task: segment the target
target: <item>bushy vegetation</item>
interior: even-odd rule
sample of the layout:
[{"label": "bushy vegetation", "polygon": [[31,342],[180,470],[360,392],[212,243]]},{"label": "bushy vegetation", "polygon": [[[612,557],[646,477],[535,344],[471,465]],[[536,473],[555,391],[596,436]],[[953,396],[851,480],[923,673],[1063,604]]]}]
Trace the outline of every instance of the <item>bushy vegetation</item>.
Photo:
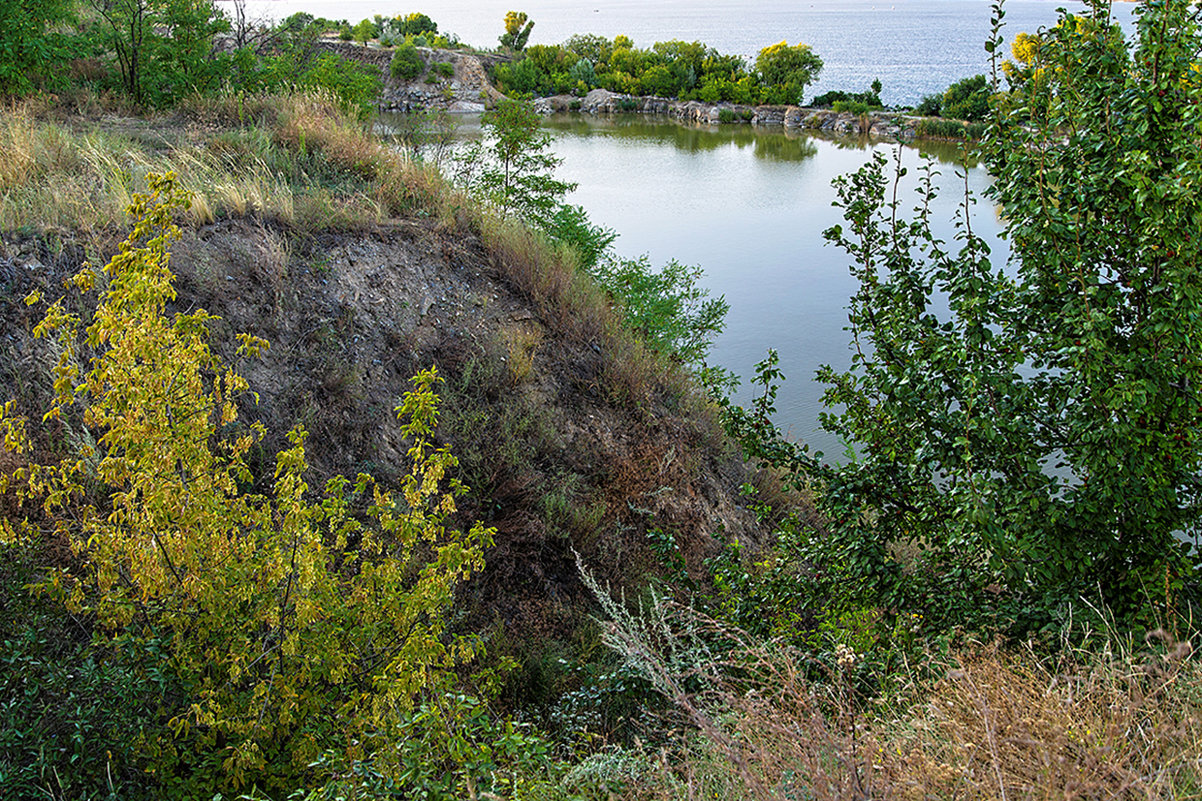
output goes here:
[{"label": "bushy vegetation", "polygon": [[753,454],[788,471],[796,485],[813,487],[828,524],[800,552],[834,592],[894,610],[886,619],[913,612],[941,627],[965,624],[1026,633],[1053,630],[1100,607],[1137,631],[1172,625],[1196,603],[1198,554],[1191,542],[1199,522],[1195,483],[1202,452],[1195,437],[1202,409],[1185,388],[1200,356],[1192,329],[1198,314],[1192,224],[1196,195],[1176,189],[1198,170],[1192,72],[1200,36],[1183,3],[1167,3],[1144,11],[1133,50],[1103,10],[1066,20],[1043,36],[1031,64],[1011,69],[1010,86],[986,133],[983,149],[1013,252],[1014,271],[995,267],[961,213],[957,249],[949,249],[930,232],[930,180],[920,180],[917,219],[905,220],[882,156],[836,185],[847,222],[827,235],[848,253],[862,290],[851,300],[851,329],[859,344],[851,373],[822,369],[827,403],[844,410],[826,415],[823,424],[856,447],[854,462],[838,469],[772,436],[761,424],[779,375],[772,360],[761,367],[766,406],[731,416]]},{"label": "bushy vegetation", "polygon": [[[848,463],[833,467],[770,427],[778,369],[770,358],[756,376],[764,395],[751,409],[724,408],[729,433],[761,467],[744,485],[745,501],[772,539],[700,544],[679,521],[648,508],[710,465],[689,448],[704,432],[672,414],[699,401],[688,372],[722,383],[704,364],[726,308],[702,288],[699,268],[616,257],[613,234],[570,205],[529,103],[504,103],[489,115],[465,191],[372,138],[354,116],[371,83],[361,72],[312,53],[313,37],[330,26],[301,16],[277,28],[274,55],[233,54],[231,65],[267,88],[290,67],[324,92],[219,93],[190,52],[141,79],[136,100],[113,41],[98,50],[108,86],[127,101],[80,92],[72,112],[172,103],[175,111],[105,130],[38,100],[10,108],[0,127],[0,229],[38,231],[43,246],[76,233],[90,251],[116,253],[101,270],[85,266],[41,315],[47,407],[3,406],[1,456],[0,784],[13,797],[280,798],[1018,798],[1031,793],[1188,798],[1202,782],[1202,710],[1190,623],[1197,601],[1201,406],[1192,380],[1202,363],[1196,236],[1201,35],[1186,3],[1170,0],[1143,8],[1133,49],[1100,8],[1015,43],[1006,92],[985,83],[994,110],[982,146],[1016,259],[998,267],[962,217],[954,247],[932,234],[930,177],[921,177],[916,204],[893,193],[898,174],[879,158],[837,185],[846,221],[827,236],[848,253],[860,288],[849,306],[856,367],[846,375],[826,368],[830,427],[848,442]],[[278,452],[243,414],[254,388],[209,343],[222,322],[194,306],[175,313],[170,253],[177,226],[242,216],[300,237],[384,226],[414,231],[517,292],[538,320],[513,315],[496,337],[417,375],[397,406],[409,459],[391,487],[362,474],[308,487],[306,429],[293,428]],[[577,625],[571,642],[517,638],[506,621],[468,616],[496,516],[516,497],[529,538],[506,546],[617,554],[618,567],[578,565],[604,623]],[[558,368],[590,413],[623,409],[629,452],[599,465],[560,438],[543,375],[551,342],[580,344]],[[532,80],[565,72],[577,87],[638,56],[628,40],[580,36],[556,50],[512,42]],[[54,86],[63,29],[13,12],[0,21],[46,42],[45,59],[14,78],[29,48],[1,49],[12,94]],[[782,44],[772,53],[789,96],[808,80],[806,53]],[[671,89],[674,62],[666,57],[636,79]],[[433,22],[410,14],[397,36],[434,36]],[[128,205],[135,228],[114,250],[113,222]],[[629,600],[592,574],[640,579]],[[236,359],[251,358],[268,343],[242,335]],[[975,79],[942,99],[982,97]]]},{"label": "bushy vegetation", "polygon": [[817,96],[808,104],[813,108],[834,108],[838,110],[837,104],[858,104],[863,106],[865,110],[874,110],[884,108],[879,95],[882,88],[880,79],[874,80],[869,90],[861,93],[853,93],[840,90],[832,90]]},{"label": "bushy vegetation", "polygon": [[964,123],[954,119],[926,118],[918,121],[915,125],[915,134],[918,138],[929,139],[958,140],[980,140],[987,128],[984,123]]},{"label": "bushy vegetation", "polygon": [[781,43],[763,49],[752,70],[742,57],[723,54],[699,42],[669,41],[656,43],[648,50],[636,48],[628,37],[618,36],[611,41],[597,35],[575,35],[560,45],[534,45],[525,49],[521,60],[497,67],[496,80],[503,91],[542,95],[571,92],[580,96],[597,87],[624,94],[645,95],[709,102],[727,101],[743,104],[776,103],[800,103],[803,89],[818,76],[822,60],[807,46]]},{"label": "bushy vegetation", "polygon": [[[41,90],[99,94],[118,92],[139,108],[167,108],[194,96],[212,96],[228,91],[255,93],[298,87],[330,91],[349,107],[365,113],[372,107],[380,89],[379,77],[364,66],[316,49],[316,39],[336,24],[299,13],[268,29],[254,30],[242,24],[236,30],[210,1],[174,0],[162,3],[137,0],[83,4],[67,0],[38,3],[12,5],[0,14],[0,33],[6,46],[0,48],[0,93],[16,98]],[[214,47],[218,35],[233,39],[233,49]]]},{"label": "bushy vegetation", "polygon": [[954,120],[961,120],[979,123],[984,121],[989,111],[989,99],[992,92],[985,75],[976,75],[953,83],[941,94],[926,96],[915,108],[915,113],[925,116],[939,116]]},{"label": "bushy vegetation", "polygon": [[545,227],[561,204],[562,198],[576,185],[556,180],[553,173],[560,160],[549,152],[552,137],[540,127],[540,117],[530,102],[506,99],[485,114],[482,122],[486,133],[484,140],[469,147],[459,158],[459,180],[471,191],[498,210],[502,216],[515,216],[534,226]]},{"label": "bushy vegetation", "polygon": [[[96,617],[96,635],[124,648],[162,648],[165,664],[142,682],[168,681],[185,692],[144,724],[156,729],[140,747],[159,781],[187,794],[254,781],[264,787],[286,788],[329,746],[390,761],[396,754],[390,739],[420,695],[445,687],[451,670],[474,656],[475,642],[442,637],[455,585],[480,569],[493,533],[478,526],[463,534],[446,526],[462,487],[447,477],[455,458],[430,444],[438,414],[435,370],[420,374],[398,408],[413,468],[395,496],[366,476],[331,479],[315,500],[304,481],[306,432],[299,426],[287,435],[292,447],[278,455],[273,490],[268,496],[247,492],[247,454],[266,433],[260,426],[237,426],[237,396],[248,389],[245,380],[211,353],[206,342],[209,314],[165,315],[165,305],[175,296],[168,264],[173,212],[187,203],[171,176],[149,176],[151,195],[133,196],[134,229],[104,270],[101,298],[83,339],[104,348],[81,370],[75,351],[81,321],[58,301],[50,305],[38,332],[60,344],[54,405],[44,415],[69,428],[83,425],[95,441],[57,464],[33,464],[6,475],[0,489],[51,518],[67,512],[73,522],[42,527],[2,520],[0,534],[8,545],[62,536],[80,560],[78,568],[52,571],[40,586],[72,609]],[[0,420],[7,448],[18,457],[28,452],[26,423],[9,404]],[[89,292],[100,276],[87,264],[71,283]],[[359,720],[363,729],[320,723],[334,710],[348,723]],[[241,353],[252,354],[268,343],[243,335]],[[80,472],[91,461],[96,473],[85,487]]]},{"label": "bushy vegetation", "polygon": [[416,47],[411,43],[407,42],[395,50],[390,63],[390,73],[393,78],[409,81],[418,77],[426,67]]}]

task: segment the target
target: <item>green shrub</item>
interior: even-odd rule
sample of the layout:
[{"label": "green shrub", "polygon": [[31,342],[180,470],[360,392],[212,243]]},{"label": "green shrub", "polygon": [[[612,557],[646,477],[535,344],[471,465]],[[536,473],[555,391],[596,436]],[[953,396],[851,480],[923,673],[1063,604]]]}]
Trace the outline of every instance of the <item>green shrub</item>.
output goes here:
[{"label": "green shrub", "polygon": [[809,105],[814,108],[831,108],[836,102],[853,100],[853,96],[849,93],[841,90],[831,90],[815,97],[811,101]]},{"label": "green shrub", "polygon": [[942,94],[926,95],[913,110],[916,115],[932,117],[931,116],[941,116],[942,98]]},{"label": "green shrub", "polygon": [[452,78],[455,73],[455,69],[452,63],[446,62],[436,62],[431,65],[430,71],[444,78]]},{"label": "green shrub", "polygon": [[864,115],[870,110],[869,105],[865,102],[857,100],[838,100],[833,105],[833,111],[840,113],[848,113],[856,115]]},{"label": "green shrub", "polygon": [[729,108],[723,108],[719,110],[719,122],[725,124],[734,123],[736,120],[736,114],[734,110]]},{"label": "green shrub", "polygon": [[611,258],[600,263],[593,272],[597,282],[621,304],[628,325],[642,336],[653,349],[669,355],[685,364],[698,365],[704,361],[714,338],[722,331],[729,306],[724,297],[708,298],[709,292],[699,285],[703,269],[671,260],[659,270],[653,268],[646,255],[636,259]]},{"label": "green shrub", "polygon": [[586,58],[581,58],[572,65],[568,71],[568,75],[571,81],[575,83],[582,83],[589,89],[594,88],[597,84],[597,75],[593,62]]},{"label": "green shrub", "polygon": [[[1045,33],[1027,71],[1014,70],[1010,91],[998,97],[982,150],[1011,254],[1002,265],[959,213],[954,237],[936,234],[929,164],[913,204],[892,194],[898,172],[881,153],[857,173],[834,182],[845,222],[826,231],[826,239],[844,250],[857,285],[847,316],[857,344],[850,371],[820,368],[818,378],[829,385],[823,427],[857,447],[856,458],[840,469],[777,436],[750,439],[749,452],[805,478],[796,487],[821,487],[822,534],[808,541],[804,568],[838,576],[868,606],[919,614],[941,626],[965,625],[1051,634],[1085,617],[1114,631],[1170,630],[1193,619],[1201,599],[1198,582],[1202,558],[1191,540],[1202,527],[1197,478],[1202,460],[1202,407],[1190,387],[1202,368],[1200,253],[1196,240],[1202,155],[1191,120],[1202,93],[1191,57],[1202,45],[1190,2],[1149,3],[1131,38],[1099,2],[1089,17],[1062,15],[1060,24]],[[736,433],[763,433],[780,373],[774,359],[758,368],[767,401],[733,416]],[[943,124],[971,133],[955,121],[925,120],[928,132]]]},{"label": "green shrub", "polygon": [[45,577],[33,566],[47,556],[19,546],[3,548],[0,589],[5,611],[0,629],[0,778],[6,798],[106,798],[110,788],[122,798],[148,798],[153,781],[137,763],[145,737],[168,736],[157,713],[170,705],[169,696],[180,689],[172,685],[160,665],[162,643],[152,639],[120,642],[107,649],[91,648],[85,618],[72,620],[56,602],[30,592],[29,586]]},{"label": "green shrub", "polygon": [[944,93],[941,102],[941,115],[950,118],[972,121],[983,121],[989,110],[989,87],[985,75],[977,75],[954,83]]},{"label": "green shrub", "polygon": [[562,205],[551,217],[545,229],[551,239],[569,246],[578,254],[581,266],[587,270],[595,267],[603,255],[618,236],[615,231],[591,223],[583,207],[566,205]]},{"label": "green shrub", "polygon": [[[868,91],[858,93],[854,93],[838,90],[829,91],[816,97],[811,101],[810,106],[816,108],[832,108],[836,111],[850,111],[854,113],[864,113],[847,108],[845,104],[859,104],[865,107],[864,111],[884,108],[879,95],[881,87],[880,81],[876,79]],[[845,108],[840,108],[840,104],[844,104]]]},{"label": "green shrub", "polygon": [[957,140],[979,140],[984,133],[985,125],[981,123],[964,123],[953,119],[931,118],[919,120],[915,128],[915,133],[919,138]]},{"label": "green shrub", "polygon": [[326,53],[317,57],[296,81],[299,85],[328,91],[337,97],[344,109],[356,111],[363,118],[372,111],[373,105],[379,96],[381,84],[376,67],[353,62],[331,53]]},{"label": "green shrub", "polygon": [[395,51],[390,64],[390,74],[396,79],[409,81],[415,79],[424,70],[424,63],[415,46],[407,42]]}]

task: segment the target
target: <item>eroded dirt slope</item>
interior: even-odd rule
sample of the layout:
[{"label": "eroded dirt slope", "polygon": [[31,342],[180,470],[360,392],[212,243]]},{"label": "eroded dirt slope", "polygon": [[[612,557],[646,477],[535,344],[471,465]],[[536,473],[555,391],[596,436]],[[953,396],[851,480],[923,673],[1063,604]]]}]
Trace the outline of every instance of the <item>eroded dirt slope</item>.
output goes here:
[{"label": "eroded dirt slope", "polygon": [[[476,626],[500,624],[526,635],[561,635],[576,627],[591,606],[576,573],[574,549],[605,579],[636,586],[650,576],[667,574],[678,553],[693,576],[701,577],[701,561],[717,549],[716,531],[754,543],[761,537],[736,490],[747,477],[738,457],[683,382],[649,372],[615,390],[616,340],[573,324],[555,309],[541,308],[514,285],[501,260],[474,237],[419,220],[363,233],[297,237],[268,223],[242,219],[185,231],[172,250],[180,312],[202,307],[223,319],[212,330],[218,351],[231,353],[234,332],[251,332],[272,342],[264,357],[240,365],[260,401],[245,406],[243,417],[263,419],[272,435],[261,456],[260,473],[269,480],[272,457],[288,429],[298,422],[308,428],[313,487],[332,474],[368,471],[387,481],[404,469],[406,448],[393,410],[415,371],[435,364],[446,380],[439,436],[462,460],[462,479],[473,488],[460,507],[464,524],[478,518],[499,530],[484,576],[467,590]],[[86,248],[59,238],[8,236],[0,257],[0,395],[16,398],[32,417],[48,393],[50,351],[30,333],[41,311],[20,301],[35,287],[54,297],[83,260]],[[74,298],[70,301],[86,313],[87,301]]]}]

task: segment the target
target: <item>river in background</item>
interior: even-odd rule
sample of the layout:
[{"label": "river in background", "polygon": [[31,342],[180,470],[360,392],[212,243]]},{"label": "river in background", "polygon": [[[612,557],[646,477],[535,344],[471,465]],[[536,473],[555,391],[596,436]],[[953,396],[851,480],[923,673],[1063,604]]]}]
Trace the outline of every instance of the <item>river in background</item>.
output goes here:
[{"label": "river in background", "polygon": [[[876,77],[883,82],[882,100],[889,105],[912,104],[962,78],[989,71],[989,62],[983,45],[991,29],[989,0],[819,0],[796,2],[733,2],[729,0],[475,0],[468,2],[449,0],[245,0],[249,18],[278,20],[300,11],[328,18],[353,22],[379,14],[389,16],[418,11],[428,14],[444,32],[454,32],[465,43],[487,49],[496,47],[506,11],[515,8],[526,11],[535,23],[530,44],[557,44],[576,33],[595,33],[611,38],[619,34],[629,35],[640,48],[672,39],[703,42],[723,52],[753,58],[763,47],[783,40],[808,43],[824,61],[824,69],[807,98],[831,89],[864,91]],[[1059,6],[1080,13],[1083,3],[1052,0],[1007,0],[1004,36],[1010,42],[1018,32],[1032,32],[1055,23]],[[1130,30],[1135,3],[1115,3],[1114,15]],[[228,10],[234,3],[222,0],[216,5]]]}]

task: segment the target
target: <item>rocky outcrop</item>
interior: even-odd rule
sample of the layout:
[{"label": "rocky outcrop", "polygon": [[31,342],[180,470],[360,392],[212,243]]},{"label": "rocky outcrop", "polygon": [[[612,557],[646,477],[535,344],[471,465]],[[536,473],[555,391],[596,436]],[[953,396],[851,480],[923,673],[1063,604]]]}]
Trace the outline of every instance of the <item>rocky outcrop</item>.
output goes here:
[{"label": "rocky outcrop", "polygon": [[816,130],[839,135],[868,135],[881,138],[908,141],[913,139],[918,118],[887,112],[870,112],[863,115],[794,106],[749,106],[724,103],[712,104],[695,101],[680,101],[656,97],[641,97],[619,94],[603,89],[594,89],[583,98],[561,95],[536,100],[536,108],[543,113],[574,111],[594,115],[633,113],[667,116],[682,122],[693,124],[749,123],[753,126]]},{"label": "rocky outcrop", "polygon": [[[869,112],[863,115],[784,105],[753,106],[695,101],[681,101],[663,97],[626,95],[599,88],[582,97],[560,95],[535,99],[536,110],[545,114],[575,111],[592,115],[631,113],[666,116],[684,123],[709,125],[741,123],[762,127],[815,130],[837,135],[863,135],[899,141],[912,141],[915,137],[919,118],[886,111]],[[494,66],[509,59],[505,56],[418,47],[425,69],[413,81],[398,81],[388,73],[394,50],[331,39],[320,42],[322,48],[352,60],[378,67],[384,77],[384,88],[378,104],[380,111],[406,112],[423,109],[440,109],[455,113],[481,113],[506,97],[492,85],[489,75]],[[446,78],[431,69],[437,63],[451,64],[454,73]]]},{"label": "rocky outcrop", "polygon": [[[497,63],[507,60],[504,56],[473,54],[434,48],[416,48],[424,64],[423,72],[411,81],[398,80],[389,73],[394,50],[328,38],[319,44],[322,49],[352,60],[379,68],[384,84],[378,106],[381,111],[411,111],[421,109],[439,109],[457,113],[476,113],[485,111],[504,96],[494,88],[488,76],[491,68]],[[433,70],[433,64],[451,64],[452,75],[444,76]]]}]

